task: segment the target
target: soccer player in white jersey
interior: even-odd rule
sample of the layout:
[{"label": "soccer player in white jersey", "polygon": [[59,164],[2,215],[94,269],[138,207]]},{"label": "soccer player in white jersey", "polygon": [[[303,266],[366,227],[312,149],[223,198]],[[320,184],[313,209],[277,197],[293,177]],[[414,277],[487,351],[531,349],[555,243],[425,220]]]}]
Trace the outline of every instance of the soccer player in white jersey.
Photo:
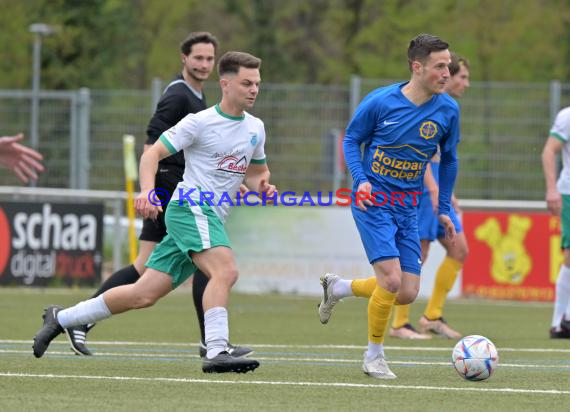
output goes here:
[{"label": "soccer player in white jersey", "polygon": [[276,187],[269,184],[269,171],[264,154],[265,132],[263,122],[245,111],[253,106],[259,91],[261,60],[247,53],[229,52],[222,56],[218,64],[222,98],[219,104],[196,114],[190,114],[160,136],[159,140],[142,155],[140,166],[141,192],[135,203],[136,211],[145,218],[155,218],[162,208],[153,202],[154,178],[160,160],[183,149],[186,161],[184,175],[167,209],[165,218],[168,234],[154,250],[146,264],[147,269],[135,284],[116,287],[93,299],[87,300],[67,309],[56,306],[49,306],[44,313],[44,324],[34,339],[34,355],[39,358],[43,355],[52,340],[70,326],[92,323],[129,310],[148,307],[177,287],[199,268],[210,278],[203,299],[205,314],[205,333],[207,352],[202,368],[203,372],[247,372],[260,366],[256,360],[233,357],[227,351],[229,335],[227,308],[230,290],[238,277],[236,262],[223,225],[232,202],[242,182],[269,198],[276,196]]},{"label": "soccer player in white jersey", "polygon": [[[566,107],[559,112],[551,129],[542,153],[542,162],[546,185],[546,200],[548,209],[553,215],[561,217],[561,225],[562,237],[561,246],[563,250],[564,260],[557,279],[553,316],[550,331],[550,339],[570,339],[570,142],[570,107]],[[562,153],[563,167],[557,182],[556,180],[556,158],[559,153]]]}]

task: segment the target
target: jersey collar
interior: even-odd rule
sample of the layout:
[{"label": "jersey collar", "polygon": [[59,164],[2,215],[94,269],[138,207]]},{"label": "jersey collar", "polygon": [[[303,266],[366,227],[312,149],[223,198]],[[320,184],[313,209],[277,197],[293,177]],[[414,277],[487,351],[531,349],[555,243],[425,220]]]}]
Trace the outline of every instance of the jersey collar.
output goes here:
[{"label": "jersey collar", "polygon": [[233,116],[226,113],[222,111],[218,103],[217,105],[216,103],[215,108],[218,114],[228,119],[236,121],[240,121],[244,120],[245,116],[245,114],[241,116]]}]

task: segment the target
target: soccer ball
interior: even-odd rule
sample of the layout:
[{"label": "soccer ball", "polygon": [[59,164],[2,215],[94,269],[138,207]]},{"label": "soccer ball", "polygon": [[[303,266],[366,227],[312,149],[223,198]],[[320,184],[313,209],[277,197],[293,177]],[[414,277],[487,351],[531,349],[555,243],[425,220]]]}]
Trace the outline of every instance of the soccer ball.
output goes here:
[{"label": "soccer ball", "polygon": [[455,369],[462,378],[471,381],[481,381],[489,378],[498,365],[498,353],[494,344],[488,339],[479,335],[471,335],[463,338],[455,345],[452,355],[452,362]]}]

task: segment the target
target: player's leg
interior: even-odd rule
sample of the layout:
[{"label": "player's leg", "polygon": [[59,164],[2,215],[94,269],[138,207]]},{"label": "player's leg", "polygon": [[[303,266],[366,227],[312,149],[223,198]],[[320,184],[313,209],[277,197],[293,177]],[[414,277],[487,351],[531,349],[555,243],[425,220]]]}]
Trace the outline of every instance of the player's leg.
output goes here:
[{"label": "player's leg", "polygon": [[388,323],[401,283],[402,276],[399,259],[396,257],[386,259],[374,262],[373,266],[376,276],[377,284],[369,300],[368,307],[368,348],[364,355],[363,370],[369,376],[382,379],[394,379],[396,376],[389,368],[386,362],[384,354],[384,341]]},{"label": "player's leg", "polygon": [[393,337],[408,339],[429,339],[429,337],[417,333],[409,322],[409,317],[410,305],[415,299],[419,290],[419,276],[415,275],[411,275],[407,272],[403,272],[401,286],[394,305],[394,318],[389,335]]},{"label": "player's leg", "polygon": [[[328,323],[335,305],[343,298],[352,296],[363,297],[369,299],[377,285],[376,275],[368,278],[350,280],[341,278],[337,275],[328,273],[320,277],[320,282],[323,289],[323,296],[321,301],[318,306],[319,317],[322,324]],[[369,213],[360,211],[359,209],[352,210],[356,225],[358,229],[368,257],[371,263],[379,258],[379,250],[374,246],[376,242],[382,243],[385,239],[376,239],[371,233],[370,225],[378,226],[376,231],[383,234],[384,226],[389,226],[388,230],[392,230],[395,234],[396,229],[386,217],[380,217],[375,221],[369,216],[381,214],[380,208],[371,208]],[[391,253],[397,253],[395,246],[392,246]]]},{"label": "player's leg", "polygon": [[[168,229],[168,237],[172,236],[176,241],[177,246],[186,253],[186,257],[194,267],[193,273],[197,267],[208,276],[209,280],[204,292],[203,301],[205,328],[205,337],[207,348],[206,358],[203,364],[203,372],[246,372],[254,369],[260,364],[256,361],[230,356],[228,349],[227,302],[230,290],[238,275],[233,252],[223,224],[210,205],[194,206],[185,201],[183,205],[176,203],[170,203],[166,213],[166,222]],[[152,262],[152,256],[147,266],[153,267]]]},{"label": "player's leg", "polygon": [[[115,287],[132,284],[136,282],[140,277],[140,273],[144,273],[144,264],[152,252],[157,242],[141,240],[139,243],[139,252],[133,264],[125,267],[114,273],[108,278],[92,296],[94,298]],[[80,325],[64,329],[71,348],[77,355],[83,355],[87,356],[92,355],[91,351],[86,347],[86,335],[95,325],[95,323],[87,325]]]},{"label": "player's leg", "polygon": [[[327,324],[332,314],[332,310],[341,299],[348,297],[360,297],[368,299],[371,297],[377,285],[377,279],[375,275],[368,278],[356,279],[352,280],[348,279],[344,279],[335,274],[327,273],[320,278],[323,289],[323,297],[319,306],[319,313],[322,324]],[[407,308],[410,306],[408,304],[400,304],[397,300],[395,303],[395,310],[402,307]],[[418,339],[428,339],[432,336],[426,335],[421,335]],[[419,335],[412,327],[412,333]]]},{"label": "player's leg", "polygon": [[396,377],[387,365],[384,355],[384,341],[390,316],[402,283],[402,273],[400,243],[402,235],[407,236],[408,232],[402,233],[403,226],[409,226],[409,234],[414,236],[413,240],[416,244],[416,263],[418,275],[420,270],[419,255],[419,242],[414,209],[412,222],[405,223],[407,216],[401,217],[402,212],[387,208],[370,208],[365,213],[353,207],[352,212],[368,258],[373,267],[377,283],[368,302],[368,348],[364,355],[363,370],[369,376],[382,379],[392,379]]},{"label": "player's leg", "polygon": [[420,237],[421,249],[421,257],[422,265],[425,263],[428,257],[431,245],[432,240],[426,239],[421,239]]},{"label": "player's leg", "polygon": [[[368,279],[350,280],[341,278],[337,275],[332,273],[327,273],[320,277],[320,282],[323,289],[323,296],[318,306],[319,317],[322,324],[328,323],[335,305],[342,299],[346,297],[357,296],[365,296],[354,293],[352,286],[355,282],[362,282],[367,283],[367,288],[371,290],[366,297],[368,298],[371,294],[376,284],[376,279],[374,276]],[[365,288],[361,285],[361,289]]]},{"label": "player's leg", "polygon": [[[208,282],[208,278],[199,268],[194,274],[192,281],[192,296],[200,330],[201,340],[198,350],[201,357],[205,357],[206,351],[204,342],[205,338],[203,295]],[[173,196],[178,184],[182,180],[183,174],[183,170],[173,167],[164,168],[160,167],[157,173],[155,183],[155,187],[164,189],[168,195],[159,192],[158,196],[162,202],[168,202]],[[142,239],[146,232],[144,239],[153,240],[160,242],[166,235],[166,225],[164,219],[164,214],[160,214],[153,231],[151,226],[147,231],[144,226],[140,238]],[[236,346],[228,344],[228,350],[234,356],[240,357],[249,355],[253,352],[251,348]],[[144,265],[146,259],[141,263]]]},{"label": "player's leg", "polygon": [[48,307],[44,314],[44,322],[43,326],[34,338],[33,350],[36,357],[43,356],[51,341],[66,329],[75,326],[93,323],[107,318],[113,315],[122,313],[129,310],[147,307],[152,305],[159,299],[172,290],[172,278],[166,274],[152,269],[147,269],[142,277],[134,284],[120,286],[109,290],[98,296],[79,303],[72,307],[65,309],[55,306]]},{"label": "player's leg", "polygon": [[564,261],[560,269],[556,283],[554,308],[550,331],[550,337],[554,339],[561,338],[570,338],[570,196],[566,195],[562,195],[563,201],[561,219],[562,242],[561,246],[563,250]]},{"label": "player's leg", "polygon": [[411,304],[415,299],[419,291],[420,279],[418,275],[411,274],[407,272],[402,272],[402,285],[394,306],[394,315],[391,329],[390,327],[389,336],[401,339],[420,340],[427,340],[431,339],[431,335],[422,333],[416,330],[409,321],[409,315]]},{"label": "player's leg", "polygon": [[[205,326],[204,317],[203,298],[209,279],[199,268],[194,274],[192,281],[192,291],[194,304],[200,328],[201,340],[199,347],[199,354],[201,358],[205,358],[207,353],[207,347],[205,341]],[[251,347],[234,345],[228,342],[227,349],[230,354],[235,357],[244,357],[253,354],[253,349],[249,348]]]},{"label": "player's leg", "polygon": [[125,267],[115,272],[100,285],[99,289],[90,297],[94,298],[108,290],[119,286],[131,284],[137,282],[139,278],[144,271],[144,264],[152,252],[158,242],[145,241],[141,240],[139,243],[139,249],[138,254],[133,264]]},{"label": "player's leg", "polygon": [[[148,259],[154,248],[166,235],[166,227],[164,221],[164,213],[160,213],[156,220],[144,219],[141,233],[139,237],[139,252],[132,265],[127,266],[112,274],[91,297],[94,298],[102,294],[106,291],[118,286],[132,284],[138,281],[139,277],[145,270],[145,263]],[[79,325],[65,330],[67,336],[72,350],[78,355],[92,355],[91,351],[86,346],[87,333],[96,325],[94,323],[87,325]],[[156,180],[156,187],[162,187],[159,180]],[[161,200],[165,202],[167,201],[160,193]]]},{"label": "player's leg", "polygon": [[[563,250],[564,256],[564,263],[562,266],[561,273],[564,269],[565,273],[562,277],[559,273],[556,286],[555,306],[558,305],[558,311],[562,310],[564,298],[563,295],[566,294],[567,303],[565,312],[561,318],[559,326],[553,326],[551,329],[551,338],[563,338],[570,339],[570,268],[570,248],[566,248]],[[556,313],[556,317],[558,318],[558,313]],[[555,307],[555,313],[556,311],[556,306]],[[553,324],[555,323],[553,319]]]},{"label": "player's leg", "polygon": [[209,281],[205,289],[203,300],[205,315],[205,339],[208,349],[207,357],[212,358],[221,352],[226,350],[229,339],[229,334],[227,318],[227,308],[230,290],[238,277],[238,272],[232,250],[227,247],[215,247],[201,252],[192,254],[192,258],[195,264],[204,272],[209,276]]},{"label": "player's leg", "polygon": [[356,279],[345,279],[333,273],[327,273],[320,278],[320,282],[323,289],[323,296],[318,306],[319,317],[322,324],[327,324],[332,316],[332,312],[337,303],[344,298],[349,297],[360,297],[369,299],[377,285],[377,280],[375,275],[368,278]]},{"label": "player's leg", "polygon": [[453,241],[446,239],[442,228],[438,228],[438,240],[446,250],[446,256],[436,272],[435,280],[433,290],[423,315],[419,322],[421,330],[430,332],[449,339],[459,339],[463,335],[449,326],[443,318],[443,309],[447,295],[451,289],[464,262],[468,255],[468,248],[467,241],[460,222],[454,211],[452,209],[450,216],[456,228],[457,235]]},{"label": "player's leg", "polygon": [[[168,234],[160,244],[156,246],[147,263],[148,267],[143,276],[134,284],[121,286],[111,289],[96,297],[80,303],[68,309],[53,306],[48,308],[44,315],[44,325],[34,338],[33,352],[36,357],[41,357],[53,339],[65,329],[75,326],[93,323],[106,318],[114,314],[121,313],[127,310],[149,306],[189,277],[196,269],[186,252],[181,251],[173,237]],[[185,228],[181,228],[183,233]]]},{"label": "player's leg", "polygon": [[198,269],[194,275],[192,281],[192,295],[200,330],[200,334],[201,338],[199,352],[201,357],[204,358],[205,340],[204,313],[203,302],[203,296],[209,279],[202,271]]},{"label": "player's leg", "polygon": [[564,261],[560,269],[556,283],[555,290],[555,298],[550,333],[550,338],[554,339],[563,338],[570,338],[570,253],[570,248],[563,249]]},{"label": "player's leg", "polygon": [[236,372],[240,373],[254,370],[260,365],[257,361],[245,358],[239,358],[231,355],[228,350],[229,340],[228,314],[227,309],[230,291],[238,277],[237,265],[231,248],[222,245],[191,254],[193,261],[209,278],[203,297],[205,329],[205,342],[207,350],[202,369],[206,373]]},{"label": "player's leg", "polygon": [[[421,241],[421,261],[424,262],[427,258],[431,241],[436,240],[438,222],[434,210],[429,191],[425,190],[419,200],[417,211],[417,218],[418,230]],[[394,314],[390,331],[390,336],[403,339],[430,339],[431,335],[418,332],[412,325],[409,317],[410,309],[410,305],[404,305],[396,304],[394,310]]]},{"label": "player's leg", "polygon": [[[403,234],[398,236],[397,243],[400,256],[400,262],[402,273],[401,286],[396,299],[395,306],[395,311],[404,310],[404,313],[409,310],[410,306],[415,300],[419,292],[420,284],[421,262],[422,251],[421,246],[417,232],[412,234],[413,228],[408,227],[408,222],[401,223]],[[394,336],[395,332],[400,332],[397,336],[409,339],[430,339],[431,336],[419,333],[415,330],[408,320],[397,329],[390,330],[390,336]],[[407,331],[404,336],[401,332],[403,331]],[[428,241],[423,244],[429,246]],[[408,315],[405,320],[409,319]]]}]

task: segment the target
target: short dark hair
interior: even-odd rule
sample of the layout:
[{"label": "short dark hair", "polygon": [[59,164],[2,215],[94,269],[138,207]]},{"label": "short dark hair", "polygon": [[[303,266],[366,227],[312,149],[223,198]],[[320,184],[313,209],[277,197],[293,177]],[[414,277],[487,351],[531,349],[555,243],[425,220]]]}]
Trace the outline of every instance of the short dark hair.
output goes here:
[{"label": "short dark hair", "polygon": [[450,73],[451,76],[455,76],[460,70],[462,66],[467,67],[465,68],[469,69],[469,63],[467,59],[460,56],[455,53],[451,52],[451,61],[448,66]]},{"label": "short dark hair", "polygon": [[449,45],[436,36],[428,34],[421,34],[411,40],[408,50],[408,60],[410,71],[412,70],[412,61],[420,61],[421,63],[425,63],[430,54],[433,52],[443,51],[448,49]]},{"label": "short dark hair", "polygon": [[218,47],[218,42],[217,38],[208,32],[191,32],[188,36],[180,45],[180,52],[187,56],[191,53],[193,45],[200,43],[204,43],[213,44],[215,51]]},{"label": "short dark hair", "polygon": [[225,73],[230,73],[237,74],[242,66],[243,67],[253,69],[259,69],[261,65],[261,59],[254,56],[248,53],[235,51],[229,51],[224,54],[219,60],[218,65],[218,74],[221,78]]}]

